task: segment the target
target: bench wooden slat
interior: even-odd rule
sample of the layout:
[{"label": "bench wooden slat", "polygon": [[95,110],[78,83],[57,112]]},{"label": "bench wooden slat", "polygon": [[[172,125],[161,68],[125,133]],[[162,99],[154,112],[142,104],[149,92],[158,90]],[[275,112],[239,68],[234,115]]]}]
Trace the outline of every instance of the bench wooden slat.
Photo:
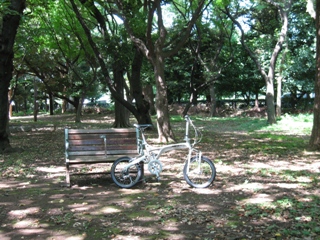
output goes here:
[{"label": "bench wooden slat", "polygon": [[125,156],[135,156],[138,154],[137,149],[137,136],[136,129],[123,129],[65,129],[65,144],[66,148],[65,152],[66,158],[66,182],[69,187],[70,185],[70,173],[69,171],[70,165],[75,166],[81,164],[108,163],[113,162],[120,157]]},{"label": "bench wooden slat", "polygon": [[70,135],[69,134],[69,139],[72,140],[92,139],[98,139],[96,140],[102,139],[102,137],[103,135],[107,135],[109,139],[116,139],[121,138],[126,139],[132,139],[136,135],[132,133],[128,134],[122,134],[116,135],[104,134],[90,135],[87,132],[86,134]]},{"label": "bench wooden slat", "polygon": [[[105,151],[80,151],[76,152],[69,152],[69,156],[94,156],[105,155]],[[124,154],[122,155],[128,154],[132,155],[137,154],[137,150],[109,150],[111,151],[107,151],[107,155],[115,155]]]},{"label": "bench wooden slat", "polygon": [[[89,146],[91,145],[86,146],[80,145],[82,146],[71,146],[69,149],[69,154],[71,154],[73,152],[84,151],[88,152],[93,151],[105,151],[105,147],[103,146]],[[133,150],[133,151],[137,149],[136,146],[117,145],[111,145],[113,146],[107,145],[106,150],[117,150],[121,151],[122,150],[124,151],[129,150]]]},{"label": "bench wooden slat", "polygon": [[94,133],[128,133],[136,133],[136,130],[133,128],[111,128],[107,129],[68,129],[69,134],[72,135],[70,134],[87,133],[91,134]]},{"label": "bench wooden slat", "polygon": [[[92,139],[74,140],[70,140],[69,138],[69,144],[72,145],[100,145],[104,144],[104,143],[103,139]],[[131,139],[121,139],[117,138],[119,139],[107,139],[107,145],[136,145],[136,141],[134,141]]]},{"label": "bench wooden slat", "polygon": [[126,155],[120,154],[122,155],[110,155],[106,157],[105,155],[95,156],[94,157],[86,155],[87,156],[70,156],[69,161],[72,162],[72,165],[79,164],[83,164],[84,159],[87,164],[96,163],[108,163],[113,162],[117,159],[121,157],[128,156]]}]

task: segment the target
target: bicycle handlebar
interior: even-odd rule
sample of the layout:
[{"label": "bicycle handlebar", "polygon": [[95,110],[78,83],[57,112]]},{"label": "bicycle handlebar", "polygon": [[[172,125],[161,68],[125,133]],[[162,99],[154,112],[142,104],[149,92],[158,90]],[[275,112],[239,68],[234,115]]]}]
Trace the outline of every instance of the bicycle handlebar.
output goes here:
[{"label": "bicycle handlebar", "polygon": [[199,129],[195,127],[191,119],[188,115],[185,115],[186,124],[185,139],[183,140],[188,141],[190,140],[189,135],[189,126],[191,125],[193,127],[195,136],[194,137],[194,141],[192,145],[194,145],[200,142],[202,138],[202,134],[199,130]]},{"label": "bicycle handlebar", "polygon": [[149,127],[153,127],[153,125],[151,124],[134,124],[135,127],[139,129],[145,129]]},{"label": "bicycle handlebar", "polygon": [[[186,122],[185,135],[184,140],[189,142],[190,140],[189,135],[189,131],[190,125],[194,128],[195,132],[195,134],[194,143],[191,145],[194,145],[199,142],[201,141],[202,135],[200,131],[194,126],[190,117],[188,116],[190,115],[185,115],[184,117]],[[146,128],[153,127],[153,125],[151,124],[134,124],[134,128],[135,127],[143,132]]]}]

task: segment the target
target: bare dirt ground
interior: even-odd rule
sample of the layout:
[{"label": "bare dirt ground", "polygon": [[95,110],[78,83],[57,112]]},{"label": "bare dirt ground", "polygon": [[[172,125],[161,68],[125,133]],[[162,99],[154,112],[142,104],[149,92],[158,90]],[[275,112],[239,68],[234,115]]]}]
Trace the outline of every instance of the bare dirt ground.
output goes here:
[{"label": "bare dirt ground", "polygon": [[[268,146],[272,140],[254,139],[246,133],[228,131],[230,126],[214,127],[206,124],[205,139],[198,147],[214,162],[217,170],[217,176],[212,186],[205,189],[196,189],[189,187],[183,179],[182,170],[185,157],[182,152],[169,153],[162,159],[164,166],[160,183],[146,170],[145,177],[146,181],[131,189],[120,189],[113,183],[109,174],[91,174],[96,172],[109,171],[111,165],[88,166],[78,172],[82,174],[71,176],[72,188],[64,187],[65,168],[64,163],[64,137],[63,126],[68,126],[68,122],[73,120],[72,116],[63,117],[53,116],[47,122],[40,117],[37,126],[25,126],[23,131],[13,131],[11,140],[12,146],[21,148],[25,151],[0,155],[1,172],[0,193],[0,240],[23,239],[87,240],[98,239],[320,239],[319,211],[320,203],[319,179],[320,161],[318,152],[298,151],[287,150],[287,154],[279,155],[273,152],[259,151],[250,148],[251,141],[261,141],[261,146]],[[93,117],[86,117],[86,128],[99,122],[101,126],[110,124],[110,118],[105,116]],[[24,119],[15,120],[16,130],[24,123]],[[181,123],[173,123],[173,129],[178,129],[182,127]],[[309,136],[295,136],[306,141]],[[150,133],[150,138],[154,137],[157,133]]]}]

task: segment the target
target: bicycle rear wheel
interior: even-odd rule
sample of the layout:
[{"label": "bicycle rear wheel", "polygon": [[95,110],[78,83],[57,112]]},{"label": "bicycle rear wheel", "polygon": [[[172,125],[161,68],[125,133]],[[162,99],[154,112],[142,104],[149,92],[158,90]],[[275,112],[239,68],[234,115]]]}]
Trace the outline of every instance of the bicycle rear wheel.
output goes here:
[{"label": "bicycle rear wheel", "polygon": [[126,167],[132,159],[133,158],[127,157],[121,157],[114,162],[111,168],[111,177],[115,184],[122,188],[130,188],[137,184],[141,178],[142,176],[142,172],[141,168],[139,164],[135,164],[126,169]]},{"label": "bicycle rear wheel", "polygon": [[187,183],[191,186],[197,188],[203,188],[207,187],[214,181],[216,174],[216,169],[214,165],[211,160],[206,157],[201,156],[201,160],[199,157],[192,157],[190,160],[189,167],[188,164],[188,160],[186,163],[183,170],[184,177]]}]

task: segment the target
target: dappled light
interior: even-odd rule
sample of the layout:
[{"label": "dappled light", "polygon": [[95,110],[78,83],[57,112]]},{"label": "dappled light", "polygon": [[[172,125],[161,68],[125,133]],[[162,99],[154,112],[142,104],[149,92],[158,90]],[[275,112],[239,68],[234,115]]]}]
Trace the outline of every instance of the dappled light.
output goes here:
[{"label": "dappled light", "polygon": [[[18,145],[24,149],[23,153],[1,155],[2,167],[2,180],[0,184],[1,239],[77,239],[82,240],[105,239],[232,239],[240,237],[244,239],[288,239],[292,237],[313,239],[320,235],[319,216],[318,211],[320,204],[319,181],[320,153],[307,151],[304,147],[307,140],[307,135],[274,134],[265,130],[261,133],[259,129],[250,133],[240,129],[238,125],[225,120],[220,122],[216,119],[201,119],[199,123],[203,126],[204,139],[199,145],[204,155],[213,160],[217,169],[216,179],[209,188],[192,188],[184,181],[182,170],[185,159],[185,152],[181,151],[165,153],[163,160],[163,171],[159,182],[146,169],[144,181],[130,189],[121,189],[114,184],[110,175],[105,173],[110,170],[111,165],[84,166],[76,171],[72,179],[73,183],[71,188],[66,188],[64,184],[65,178],[63,126],[56,126],[54,131],[38,130],[34,134],[22,131],[14,133],[12,137],[12,145]],[[183,122],[173,122],[177,137],[183,138]],[[147,132],[150,139],[156,139],[156,132]],[[239,129],[232,132],[232,126]],[[247,122],[254,121],[247,118]]]}]

